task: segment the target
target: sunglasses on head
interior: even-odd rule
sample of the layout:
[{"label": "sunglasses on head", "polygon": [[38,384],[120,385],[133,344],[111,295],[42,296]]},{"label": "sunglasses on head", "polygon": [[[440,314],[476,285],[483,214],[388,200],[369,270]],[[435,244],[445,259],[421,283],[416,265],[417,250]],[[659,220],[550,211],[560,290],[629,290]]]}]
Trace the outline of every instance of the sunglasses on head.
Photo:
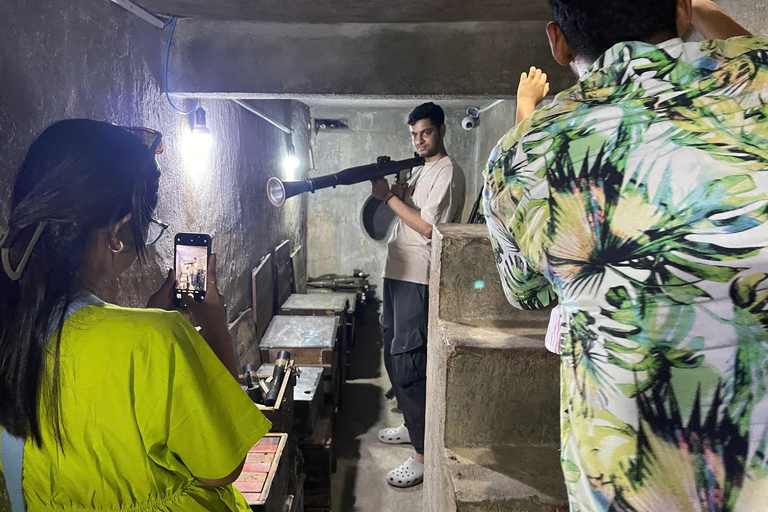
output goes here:
[{"label": "sunglasses on head", "polygon": [[139,127],[121,127],[126,131],[140,138],[144,144],[150,151],[152,153],[156,155],[163,153],[164,149],[162,142],[162,134],[158,131],[147,128]]}]

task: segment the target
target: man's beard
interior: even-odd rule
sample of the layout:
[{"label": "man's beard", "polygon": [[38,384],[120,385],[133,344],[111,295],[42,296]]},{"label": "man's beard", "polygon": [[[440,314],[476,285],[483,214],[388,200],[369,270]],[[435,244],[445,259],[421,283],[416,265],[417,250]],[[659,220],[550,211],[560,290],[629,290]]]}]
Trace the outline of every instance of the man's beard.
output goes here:
[{"label": "man's beard", "polygon": [[423,153],[419,153],[419,157],[420,156],[424,158],[431,158],[437,155],[438,154],[438,150],[433,147],[428,149]]}]

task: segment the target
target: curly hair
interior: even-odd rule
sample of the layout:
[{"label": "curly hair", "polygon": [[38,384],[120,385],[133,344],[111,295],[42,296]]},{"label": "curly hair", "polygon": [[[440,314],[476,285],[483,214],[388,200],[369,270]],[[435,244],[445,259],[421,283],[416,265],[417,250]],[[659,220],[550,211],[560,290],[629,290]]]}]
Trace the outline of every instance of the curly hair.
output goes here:
[{"label": "curly hair", "polygon": [[616,44],[627,41],[644,41],[659,35],[673,37],[677,36],[677,0],[549,0],[554,16],[554,20],[563,32],[567,42],[577,55],[592,61]]}]

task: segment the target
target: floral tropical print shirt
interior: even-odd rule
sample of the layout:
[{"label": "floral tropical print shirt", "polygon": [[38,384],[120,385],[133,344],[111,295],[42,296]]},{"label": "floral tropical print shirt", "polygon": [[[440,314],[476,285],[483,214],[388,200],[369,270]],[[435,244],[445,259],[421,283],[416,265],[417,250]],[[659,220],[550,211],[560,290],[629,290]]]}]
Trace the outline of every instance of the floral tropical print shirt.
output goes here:
[{"label": "floral tropical print shirt", "polygon": [[559,299],[563,325],[561,368],[562,400],[561,463],[573,512],[768,511],[768,38],[746,37],[727,40],[686,43],[677,38],[656,46],[638,42],[618,44],[601,57],[577,84],[504,137],[492,154],[486,173],[484,209],[507,299],[522,309],[542,308]]}]

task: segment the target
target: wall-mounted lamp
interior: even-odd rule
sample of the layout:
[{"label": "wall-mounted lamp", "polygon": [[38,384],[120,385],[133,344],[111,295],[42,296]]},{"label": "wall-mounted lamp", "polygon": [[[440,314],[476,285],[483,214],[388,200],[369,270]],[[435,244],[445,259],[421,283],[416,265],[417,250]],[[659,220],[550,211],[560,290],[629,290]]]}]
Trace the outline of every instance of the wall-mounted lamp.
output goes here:
[{"label": "wall-mounted lamp", "polygon": [[301,164],[300,159],[296,156],[295,152],[295,148],[292,141],[292,135],[289,140],[288,150],[288,154],[283,161],[283,168],[286,174],[286,179],[295,179],[295,172]]}]

